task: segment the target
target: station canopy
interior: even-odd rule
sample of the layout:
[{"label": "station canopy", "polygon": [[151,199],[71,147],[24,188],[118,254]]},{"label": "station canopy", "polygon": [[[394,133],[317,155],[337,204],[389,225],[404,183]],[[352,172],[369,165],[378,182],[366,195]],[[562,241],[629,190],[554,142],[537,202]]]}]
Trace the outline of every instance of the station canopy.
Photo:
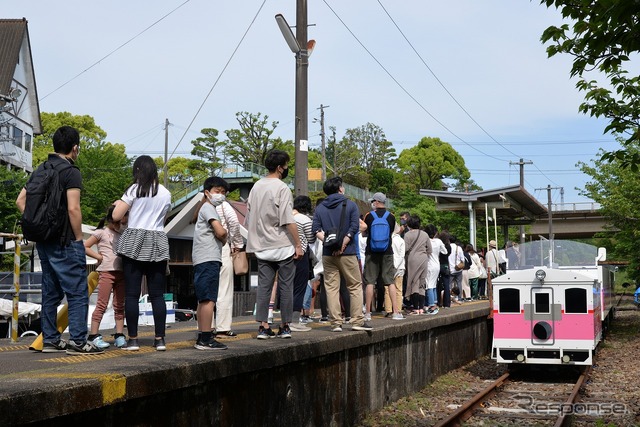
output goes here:
[{"label": "station canopy", "polygon": [[436,209],[446,211],[454,211],[472,216],[479,220],[484,219],[487,211],[489,217],[493,217],[493,209],[496,209],[497,224],[505,226],[514,225],[524,225],[534,223],[538,217],[548,214],[547,208],[521,186],[513,186],[474,192],[458,192],[420,189],[420,195],[434,198],[436,202]]}]

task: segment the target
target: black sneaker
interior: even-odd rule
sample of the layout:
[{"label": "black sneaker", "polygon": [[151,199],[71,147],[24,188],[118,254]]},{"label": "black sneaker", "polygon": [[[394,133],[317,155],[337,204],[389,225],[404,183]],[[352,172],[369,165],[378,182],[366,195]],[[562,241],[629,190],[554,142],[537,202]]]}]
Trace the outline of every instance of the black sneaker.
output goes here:
[{"label": "black sneaker", "polygon": [[278,338],[290,339],[291,337],[291,330],[288,324],[285,325],[281,327],[280,327],[278,332],[277,335]]},{"label": "black sneaker", "polygon": [[363,331],[371,331],[373,328],[369,322],[365,321],[363,324],[364,325],[356,325],[352,326],[352,330]]},{"label": "black sneaker", "polygon": [[140,347],[139,346],[138,339],[136,338],[134,339],[130,338],[127,342],[126,346],[123,347],[124,350],[133,351],[138,351]]},{"label": "black sneaker", "polygon": [[61,339],[58,341],[53,343],[49,343],[45,342],[41,351],[41,352],[46,353],[56,353],[66,351],[66,350],[68,346],[67,342]]},{"label": "black sneaker", "polygon": [[271,328],[265,328],[261,325],[259,328],[258,336],[257,334],[257,339],[265,339],[274,338],[275,334]]},{"label": "black sneaker", "polygon": [[166,345],[163,337],[158,339],[155,339],[154,342],[153,346],[156,350],[157,351],[166,351]]},{"label": "black sneaker", "polygon": [[226,350],[229,348],[224,344],[219,342],[214,339],[212,339],[209,343],[205,343],[201,341],[197,341],[193,348],[195,348],[199,350]]},{"label": "black sneaker", "polygon": [[85,342],[82,344],[77,344],[71,340],[67,345],[66,354],[72,355],[93,354],[99,354],[104,353],[104,350],[97,347],[93,343],[89,342]]}]

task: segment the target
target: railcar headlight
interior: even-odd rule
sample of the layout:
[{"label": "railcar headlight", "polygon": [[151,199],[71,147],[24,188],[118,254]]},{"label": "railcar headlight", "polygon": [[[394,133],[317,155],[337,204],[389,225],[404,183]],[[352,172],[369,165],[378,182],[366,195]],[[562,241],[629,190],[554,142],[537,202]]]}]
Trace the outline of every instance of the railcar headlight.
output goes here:
[{"label": "railcar headlight", "polygon": [[541,282],[543,282],[546,277],[546,273],[544,270],[540,269],[535,272],[535,277]]}]

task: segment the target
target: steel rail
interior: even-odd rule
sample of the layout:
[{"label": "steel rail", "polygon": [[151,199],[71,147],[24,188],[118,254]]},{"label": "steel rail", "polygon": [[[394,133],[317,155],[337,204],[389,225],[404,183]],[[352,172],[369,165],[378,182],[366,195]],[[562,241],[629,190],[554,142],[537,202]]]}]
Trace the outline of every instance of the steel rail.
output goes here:
[{"label": "steel rail", "polygon": [[[572,390],[571,394],[563,406],[568,405],[570,406],[574,404],[580,390],[586,382],[592,370],[592,366],[588,366],[582,373],[576,382]],[[568,416],[562,410],[561,413],[553,427],[566,427],[571,425],[572,420],[573,416]]]},{"label": "steel rail", "polygon": [[472,411],[486,398],[496,391],[497,387],[501,386],[509,377],[508,371],[493,383],[474,396],[474,397],[466,402],[446,418],[440,421],[433,426],[437,427],[454,426],[459,426],[462,422],[471,417]]}]

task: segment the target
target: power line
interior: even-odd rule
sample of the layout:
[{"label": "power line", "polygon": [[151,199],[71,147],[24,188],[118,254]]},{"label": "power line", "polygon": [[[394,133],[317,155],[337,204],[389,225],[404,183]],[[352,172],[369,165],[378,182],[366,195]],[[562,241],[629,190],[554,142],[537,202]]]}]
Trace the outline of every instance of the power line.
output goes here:
[{"label": "power line", "polygon": [[405,94],[411,98],[419,107],[441,126],[459,140],[474,150],[479,152],[484,155],[499,161],[505,161],[499,158],[483,152],[469,144],[455,133],[439,120],[420,103],[386,68],[369,50],[358,38],[329,4],[328,4],[326,0],[322,0],[325,4],[342,24],[352,36],[369,55],[387,74]]},{"label": "power line", "polygon": [[460,103],[447,88],[442,82],[431,68],[422,57],[393,18],[389,13],[380,0],[378,0],[378,3],[382,8],[391,21],[417,56],[429,71],[434,78],[451,98],[470,119],[494,142],[514,156],[519,157],[519,156],[508,149],[499,142],[482,127]]},{"label": "power line", "polygon": [[187,0],[150,25],[130,39],[113,50],[91,65],[87,68],[64,83],[40,99],[40,102],[63,87],[80,76],[88,71],[119,50],[144,33],[150,29],[190,1],[191,0]]},{"label": "power line", "polygon": [[211,94],[233,58],[255,22],[258,16],[265,4],[267,0],[263,0],[263,1],[251,22],[238,43],[235,48],[230,57],[223,68],[196,112],[194,116],[189,124],[186,129],[183,135],[178,142],[175,149],[168,158],[168,160],[172,158],[176,150],[180,145],[187,133],[190,129]]}]

